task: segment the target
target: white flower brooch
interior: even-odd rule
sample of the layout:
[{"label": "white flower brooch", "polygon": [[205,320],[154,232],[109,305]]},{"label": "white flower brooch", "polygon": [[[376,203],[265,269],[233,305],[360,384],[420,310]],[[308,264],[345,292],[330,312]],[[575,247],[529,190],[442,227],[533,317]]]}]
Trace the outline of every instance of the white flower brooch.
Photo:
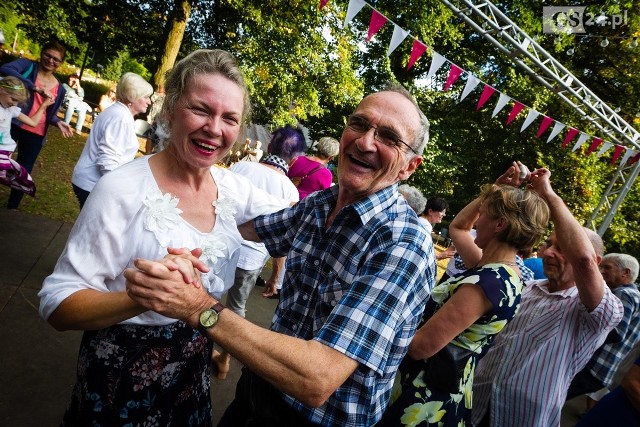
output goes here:
[{"label": "white flower brooch", "polygon": [[180,221],[180,215],[183,211],[176,207],[180,200],[169,193],[163,195],[159,193],[155,193],[147,196],[143,203],[147,207],[144,222],[145,229],[154,232],[166,232]]}]

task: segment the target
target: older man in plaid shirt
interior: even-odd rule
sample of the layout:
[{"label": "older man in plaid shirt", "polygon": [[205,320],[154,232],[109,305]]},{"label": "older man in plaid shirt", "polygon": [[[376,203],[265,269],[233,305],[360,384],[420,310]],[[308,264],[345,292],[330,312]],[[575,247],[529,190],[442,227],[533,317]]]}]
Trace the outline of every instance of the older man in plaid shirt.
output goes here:
[{"label": "older man in plaid shirt", "polygon": [[399,86],[366,96],[349,118],[341,137],[338,185],[309,196],[291,208],[261,217],[241,227],[244,239],[262,241],[272,256],[287,256],[286,271],[280,302],[270,330],[261,328],[227,310],[215,309],[216,300],[193,286],[184,286],[181,295],[164,293],[163,288],[175,287],[182,279],[176,272],[160,273],[157,263],[137,264],[139,268],[156,273],[156,279],[138,272],[126,276],[132,281],[128,286],[130,296],[145,306],[197,326],[200,314],[212,310],[218,311],[217,323],[204,332],[246,366],[236,391],[236,398],[226,412],[219,426],[371,426],[379,420],[387,405],[395,374],[413,336],[435,279],[435,261],[432,242],[415,213],[398,193],[398,182],[407,179],[421,163],[428,136],[428,121],[408,92]]}]

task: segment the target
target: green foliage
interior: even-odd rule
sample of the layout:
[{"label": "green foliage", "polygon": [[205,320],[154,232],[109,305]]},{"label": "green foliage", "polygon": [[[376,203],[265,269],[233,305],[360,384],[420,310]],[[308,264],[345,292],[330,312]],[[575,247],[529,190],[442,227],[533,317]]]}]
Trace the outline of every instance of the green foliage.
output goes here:
[{"label": "green foliage", "polygon": [[118,81],[122,75],[127,72],[132,72],[140,75],[147,80],[151,78],[151,73],[141,64],[131,57],[128,51],[125,50],[118,53],[118,55],[110,61],[104,69],[103,75],[106,80]]}]

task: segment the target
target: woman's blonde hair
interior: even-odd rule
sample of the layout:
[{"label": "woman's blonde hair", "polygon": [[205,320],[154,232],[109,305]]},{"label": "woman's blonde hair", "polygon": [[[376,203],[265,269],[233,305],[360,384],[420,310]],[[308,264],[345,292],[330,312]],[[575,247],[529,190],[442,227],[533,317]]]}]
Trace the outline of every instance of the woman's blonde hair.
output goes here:
[{"label": "woman's blonde hair", "polygon": [[520,189],[512,186],[492,184],[484,187],[481,194],[481,202],[487,215],[493,219],[504,218],[508,225],[496,235],[499,241],[505,242],[513,246],[518,250],[530,248],[536,245],[547,230],[550,214],[547,203],[534,191]]},{"label": "woman's blonde hair", "polygon": [[153,87],[139,75],[131,72],[128,72],[122,75],[116,87],[116,99],[125,104],[133,102],[143,97],[152,95],[153,91]]},{"label": "woman's blonde hair", "polygon": [[17,102],[21,104],[25,102],[30,98],[25,87],[23,83],[18,77],[8,76],[0,79],[0,89],[4,92],[9,94],[16,99]]},{"label": "woman's blonde hair", "polygon": [[[171,125],[166,119],[171,111],[175,109],[179,100],[187,87],[195,77],[202,74],[221,75],[236,84],[243,91],[243,103],[242,124],[246,123],[250,116],[250,102],[247,85],[243,74],[239,67],[235,58],[231,53],[218,49],[198,49],[181,60],[167,73],[164,85],[165,95],[161,110],[157,118],[159,124],[157,132],[163,147],[169,139],[171,131]],[[238,139],[242,139],[242,132],[238,132]]]}]

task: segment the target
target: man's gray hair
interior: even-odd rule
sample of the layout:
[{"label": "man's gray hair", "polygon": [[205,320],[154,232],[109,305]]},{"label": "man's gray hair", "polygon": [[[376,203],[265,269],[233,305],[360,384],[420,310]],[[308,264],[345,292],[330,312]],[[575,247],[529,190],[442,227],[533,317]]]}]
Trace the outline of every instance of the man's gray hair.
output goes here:
[{"label": "man's gray hair", "polygon": [[638,276],[640,268],[638,260],[634,257],[630,255],[626,254],[616,253],[611,253],[604,255],[603,260],[611,259],[621,270],[628,269],[630,270],[630,283],[634,283]]},{"label": "man's gray hair", "polygon": [[415,107],[420,119],[420,128],[417,130],[415,140],[412,145],[418,155],[422,155],[429,139],[429,122],[427,117],[421,110],[415,99],[408,90],[398,83],[389,83],[382,91],[386,91],[399,93],[409,100]]}]

